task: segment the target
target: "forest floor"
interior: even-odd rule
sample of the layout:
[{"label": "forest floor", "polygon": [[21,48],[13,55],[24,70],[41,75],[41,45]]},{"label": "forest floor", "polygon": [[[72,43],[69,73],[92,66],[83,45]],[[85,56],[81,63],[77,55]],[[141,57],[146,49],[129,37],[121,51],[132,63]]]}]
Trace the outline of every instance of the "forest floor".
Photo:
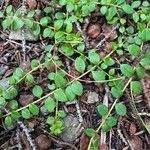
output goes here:
[{"label": "forest floor", "polygon": [[150,150],[150,22],[150,1],[114,0],[95,0],[91,1],[85,0],[56,0],[52,1],[46,0],[0,0],[0,20],[1,24],[0,28],[0,142],[0,150],[101,150]]}]

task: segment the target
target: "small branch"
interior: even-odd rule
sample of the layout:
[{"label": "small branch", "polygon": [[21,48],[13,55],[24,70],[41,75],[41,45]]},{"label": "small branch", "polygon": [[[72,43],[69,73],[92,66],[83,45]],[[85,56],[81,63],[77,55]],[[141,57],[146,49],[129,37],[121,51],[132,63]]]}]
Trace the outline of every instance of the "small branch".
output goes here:
[{"label": "small branch", "polygon": [[30,145],[32,149],[33,150],[37,150],[33,140],[32,139],[32,138],[28,129],[23,123],[24,122],[19,121],[17,122],[20,127],[21,129],[22,127],[22,129],[25,134]]},{"label": "small branch", "polygon": [[17,144],[18,150],[22,150],[22,148],[23,150],[22,145],[19,134],[19,129],[17,128],[16,136],[17,140]]},{"label": "small branch", "polygon": [[118,24],[114,26],[111,31],[106,37],[105,35],[105,38],[100,41],[96,46],[97,49],[99,47],[102,46],[103,43],[109,38],[113,31],[117,29],[119,26],[119,24]]}]

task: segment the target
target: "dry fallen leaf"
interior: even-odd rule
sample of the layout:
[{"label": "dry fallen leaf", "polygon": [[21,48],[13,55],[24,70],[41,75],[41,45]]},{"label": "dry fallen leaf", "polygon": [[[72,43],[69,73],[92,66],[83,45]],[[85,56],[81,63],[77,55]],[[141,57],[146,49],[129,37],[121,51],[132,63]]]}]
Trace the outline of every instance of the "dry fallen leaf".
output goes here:
[{"label": "dry fallen leaf", "polygon": [[22,94],[21,96],[20,94],[19,101],[20,105],[25,106],[33,102],[34,97],[32,95]]},{"label": "dry fallen leaf", "polygon": [[38,146],[39,150],[47,150],[51,145],[51,139],[47,136],[43,134],[39,135],[38,138],[37,136],[35,140]]},{"label": "dry fallen leaf", "polygon": [[87,150],[88,149],[88,145],[90,140],[88,137],[83,134],[82,133],[80,140],[80,150]]},{"label": "dry fallen leaf", "polygon": [[36,0],[26,0],[27,4],[29,9],[32,10],[36,8],[37,7],[37,3]]},{"label": "dry fallen leaf", "polygon": [[100,150],[109,150],[109,149],[106,143],[102,143],[100,146]]},{"label": "dry fallen leaf", "polygon": [[130,125],[129,131],[130,133],[130,135],[134,135],[135,134],[137,129],[135,123],[133,121]]},{"label": "dry fallen leaf", "polygon": [[109,34],[109,40],[112,41],[118,37],[116,30],[113,30],[113,26],[108,25],[104,24],[102,27],[102,32],[103,30],[102,34],[104,34],[106,38]]},{"label": "dry fallen leaf", "polygon": [[142,148],[142,140],[137,136],[131,136],[130,140],[131,139],[130,143],[131,142],[133,149],[134,150],[141,150]]},{"label": "dry fallen leaf", "polygon": [[87,33],[90,38],[97,38],[101,32],[101,29],[99,24],[93,24],[89,25]]}]

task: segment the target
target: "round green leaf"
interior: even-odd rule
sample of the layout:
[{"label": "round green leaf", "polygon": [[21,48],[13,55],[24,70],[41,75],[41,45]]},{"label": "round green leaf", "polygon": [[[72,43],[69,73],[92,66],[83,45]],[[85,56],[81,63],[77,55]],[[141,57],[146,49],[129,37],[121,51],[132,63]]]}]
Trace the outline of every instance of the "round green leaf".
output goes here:
[{"label": "round green leaf", "polygon": [[36,85],[35,85],[32,90],[33,95],[38,98],[40,98],[42,96],[43,92],[43,90],[40,86]]},{"label": "round green leaf", "polygon": [[121,116],[125,116],[127,112],[127,109],[125,105],[121,103],[117,103],[115,106],[116,113]]},{"label": "round green leaf", "polygon": [[34,78],[32,74],[27,74],[26,79],[27,82],[30,83],[30,84],[34,82]]},{"label": "round green leaf", "polygon": [[50,97],[48,97],[45,101],[44,106],[49,112],[53,112],[56,106],[56,102]]},{"label": "round green leaf", "polygon": [[75,69],[81,73],[84,73],[85,69],[85,64],[84,60],[80,57],[78,57],[77,59],[76,57],[75,64]]},{"label": "round green leaf", "polygon": [[100,105],[98,105],[97,108],[98,113],[103,117],[107,115],[108,113],[108,107],[106,105],[102,104]]},{"label": "round green leaf", "polygon": [[23,109],[21,113],[22,117],[26,119],[29,119],[31,116],[30,111],[26,108],[27,109]]},{"label": "round green leaf", "polygon": [[91,63],[96,64],[98,64],[100,60],[100,56],[94,51],[96,50],[90,50],[88,54],[89,59]]},{"label": "round green leaf", "polygon": [[63,90],[62,89],[58,89],[54,94],[54,98],[55,97],[57,101],[64,102],[68,101],[67,100],[67,97]]},{"label": "round green leaf", "polygon": [[13,123],[11,116],[7,116],[4,121],[5,125],[8,127],[12,127]]},{"label": "round green leaf", "polygon": [[34,104],[30,104],[29,109],[32,114],[36,116],[37,115],[39,115],[39,110],[38,106]]},{"label": "round green leaf", "polygon": [[140,55],[140,51],[141,51],[139,46],[138,46],[134,44],[133,44],[129,46],[128,49],[129,53],[133,56],[138,57]]},{"label": "round green leaf", "polygon": [[91,128],[88,128],[84,130],[85,134],[89,137],[92,137],[96,135],[96,131],[95,130]]},{"label": "round green leaf", "polygon": [[130,83],[131,89],[135,94],[141,94],[142,90],[142,86],[141,82],[137,81],[133,81]]},{"label": "round green leaf", "polygon": [[55,73],[54,79],[55,85],[59,88],[65,86],[65,85],[67,82],[67,80],[59,73]]},{"label": "round green leaf", "polygon": [[133,67],[127,64],[121,64],[120,67],[122,74],[128,77],[132,77],[134,73],[134,71]]},{"label": "round green leaf", "polygon": [[79,81],[75,80],[71,85],[71,89],[74,94],[80,96],[83,94],[83,86]]}]

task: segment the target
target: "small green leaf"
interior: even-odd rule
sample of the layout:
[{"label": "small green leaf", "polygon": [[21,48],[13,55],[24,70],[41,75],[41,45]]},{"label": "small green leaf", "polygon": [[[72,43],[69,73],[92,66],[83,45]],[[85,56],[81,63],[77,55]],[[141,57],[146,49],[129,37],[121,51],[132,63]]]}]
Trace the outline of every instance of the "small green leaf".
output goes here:
[{"label": "small green leaf", "polygon": [[67,44],[63,44],[60,48],[64,53],[66,56],[72,56],[74,54],[74,50],[71,45]]},{"label": "small green leaf", "polygon": [[125,116],[127,112],[127,109],[125,105],[121,103],[117,103],[115,106],[116,113],[121,116]]},{"label": "small green leaf", "polygon": [[94,51],[96,50],[90,50],[88,54],[89,59],[91,63],[96,64],[98,64],[100,60],[100,56]]},{"label": "small green leaf", "polygon": [[0,108],[4,106],[6,104],[6,100],[2,97],[0,97]]},{"label": "small green leaf", "polygon": [[64,110],[59,110],[57,113],[57,114],[59,118],[63,118],[67,115],[66,114]]},{"label": "small green leaf", "polygon": [[24,76],[24,72],[23,69],[19,68],[16,68],[15,73],[19,78],[22,78]]},{"label": "small green leaf", "polygon": [[43,32],[43,36],[44,38],[51,37],[52,31],[50,28],[45,28]]},{"label": "small green leaf", "polygon": [[65,91],[66,95],[69,101],[70,100],[71,101],[75,99],[75,95],[72,90],[71,86],[67,86],[67,87]]},{"label": "small green leaf", "polygon": [[39,24],[34,24],[33,27],[32,31],[35,36],[38,36],[40,33],[41,29]]},{"label": "small green leaf", "polygon": [[80,72],[80,73],[84,73],[85,69],[85,61],[80,57],[79,57],[75,59],[75,66],[76,70]]},{"label": "small green leaf", "polygon": [[71,22],[68,22],[66,26],[66,32],[68,33],[72,32],[73,26]]},{"label": "small green leaf", "polygon": [[37,59],[33,59],[31,62],[31,68],[33,69],[39,66],[40,63],[39,62]]},{"label": "small green leaf", "polygon": [[55,20],[54,22],[54,26],[56,30],[58,30],[63,26],[64,20],[60,19],[62,20]]},{"label": "small green leaf", "polygon": [[13,20],[12,27],[14,30],[20,29],[24,26],[24,22],[20,19],[15,19],[17,20]]},{"label": "small green leaf", "polygon": [[137,81],[133,81],[130,83],[131,89],[135,94],[141,94],[142,92],[142,86],[141,82]]},{"label": "small green leaf", "polygon": [[39,115],[39,110],[38,106],[34,104],[30,104],[29,109],[32,114],[36,116],[37,115]]},{"label": "small green leaf", "polygon": [[143,58],[140,62],[140,63],[143,67],[147,67],[150,66],[150,58]]},{"label": "small green leaf", "polygon": [[114,6],[113,6],[109,8],[108,11],[107,20],[112,20],[113,18],[117,13],[117,8]]},{"label": "small green leaf", "polygon": [[131,5],[132,8],[137,8],[141,5],[141,1],[140,1],[136,0],[138,1],[133,1]]},{"label": "small green leaf", "polygon": [[113,97],[118,98],[120,98],[123,94],[122,90],[118,88],[114,87],[111,88],[111,92],[113,96]]},{"label": "small green leaf", "polygon": [[26,108],[27,109],[23,109],[21,113],[22,117],[26,119],[29,119],[31,116],[30,111]]},{"label": "small green leaf", "polygon": [[19,120],[19,119],[21,116],[19,112],[13,111],[11,115],[12,118],[14,118],[12,119],[16,121]]},{"label": "small green leaf", "polygon": [[9,102],[9,106],[11,110],[15,110],[18,109],[18,102],[16,100],[12,100]]},{"label": "small green leaf", "polygon": [[104,15],[105,15],[107,11],[107,7],[106,6],[102,6],[100,9],[101,14]]},{"label": "small green leaf", "polygon": [[44,106],[49,112],[53,112],[56,106],[56,102],[50,97],[48,97],[45,101]]},{"label": "small green leaf", "polygon": [[18,91],[15,87],[11,87],[11,89],[9,90],[11,97],[11,99],[16,98],[17,94],[18,96]]},{"label": "small green leaf", "polygon": [[91,128],[88,128],[84,130],[85,134],[89,137],[92,137],[96,135],[96,131],[95,130]]},{"label": "small green leaf", "polygon": [[111,127],[115,126],[117,123],[117,119],[115,117],[111,116],[107,118],[106,123]]},{"label": "small green leaf", "polygon": [[103,117],[107,115],[108,113],[108,107],[106,105],[102,104],[101,104],[97,106],[97,110],[99,114]]},{"label": "small green leaf", "polygon": [[134,13],[134,12],[133,8],[129,5],[128,4],[124,4],[122,7],[123,11],[128,14],[130,14]]},{"label": "small green leaf", "polygon": [[8,5],[10,6],[7,6],[6,11],[7,14],[11,13],[13,9],[12,5]]},{"label": "small green leaf", "polygon": [[134,71],[133,67],[127,64],[121,64],[120,67],[122,74],[128,77],[132,77],[134,73]]},{"label": "small green leaf", "polygon": [[140,35],[139,35],[143,42],[145,42],[150,41],[150,29],[149,28],[147,29],[148,28],[144,29]]},{"label": "small green leaf", "polygon": [[55,33],[55,39],[57,40],[61,39],[64,35],[64,33],[65,32],[59,31]]},{"label": "small green leaf", "polygon": [[140,79],[144,78],[145,73],[145,69],[142,67],[137,67],[136,70],[136,72],[139,78],[142,78]]},{"label": "small green leaf", "polygon": [[36,85],[35,85],[32,90],[33,95],[38,98],[40,98],[42,96],[43,92],[43,90],[40,86]]},{"label": "small green leaf", "polygon": [[115,63],[113,59],[109,57],[108,57],[105,59],[104,60],[105,65],[110,66],[114,65]]},{"label": "small green leaf", "polygon": [[50,117],[47,118],[46,123],[50,125],[53,125],[55,122],[55,118],[50,116]]},{"label": "small green leaf", "polygon": [[139,20],[139,15],[136,11],[135,14],[134,12],[132,16],[134,21],[136,24]]},{"label": "small green leaf", "polygon": [[111,128],[107,123],[104,123],[102,127],[102,131],[104,132],[108,132],[112,129]]},{"label": "small green leaf", "polygon": [[67,100],[67,97],[63,90],[62,89],[58,89],[54,94],[54,98],[55,97],[57,101],[64,102],[68,101]]},{"label": "small green leaf", "polygon": [[52,72],[48,74],[48,79],[50,80],[54,80],[55,76],[55,74],[56,73]]},{"label": "small green leaf", "polygon": [[80,52],[83,52],[85,48],[85,44],[83,43],[82,43],[77,46],[77,50]]},{"label": "small green leaf", "polygon": [[35,10],[32,10],[28,12],[27,17],[30,18],[34,17],[35,13]]},{"label": "small green leaf", "polygon": [[58,88],[63,87],[67,82],[67,80],[59,73],[55,73],[54,80],[55,83]]},{"label": "small green leaf", "polygon": [[92,75],[95,81],[99,81],[97,82],[105,80],[105,77],[106,75],[104,71],[98,71],[100,70],[96,71],[92,71]]},{"label": "small green leaf", "polygon": [[134,44],[133,44],[129,46],[128,49],[129,53],[133,56],[138,57],[140,55],[140,51],[141,51],[139,46],[138,46]]},{"label": "small green leaf", "polygon": [[34,82],[34,78],[32,74],[27,74],[26,79],[27,82],[31,84]]},{"label": "small green leaf", "polygon": [[47,26],[51,19],[50,17],[43,17],[42,19],[41,17],[40,24],[43,26]]},{"label": "small green leaf", "polygon": [[2,23],[3,29],[5,30],[10,27],[11,24],[10,19],[6,18],[8,19],[3,20]]},{"label": "small green leaf", "polygon": [[8,127],[12,127],[13,123],[11,116],[7,116],[4,121],[5,125]]},{"label": "small green leaf", "polygon": [[83,94],[83,86],[79,81],[75,80],[71,85],[71,89],[74,94],[80,96]]},{"label": "small green leaf", "polygon": [[3,18],[4,16],[3,12],[0,11],[0,18]]}]

